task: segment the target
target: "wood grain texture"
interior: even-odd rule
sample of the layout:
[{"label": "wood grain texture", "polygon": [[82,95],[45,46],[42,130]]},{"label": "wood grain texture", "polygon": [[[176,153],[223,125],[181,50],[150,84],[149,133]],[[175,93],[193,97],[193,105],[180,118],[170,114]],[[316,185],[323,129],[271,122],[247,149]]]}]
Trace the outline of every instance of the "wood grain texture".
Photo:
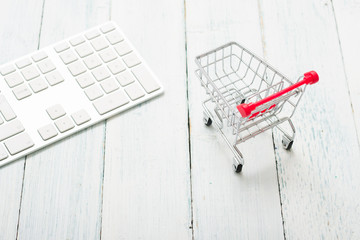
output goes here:
[{"label": "wood grain texture", "polygon": [[102,239],[191,239],[190,218],[190,186],[187,123],[186,91],[185,84],[186,71],[185,60],[184,23],[183,0],[173,1],[161,0],[147,1],[113,1],[112,6],[112,20],[116,21],[144,58],[163,84],[165,89],[165,94],[126,112],[109,120],[106,129],[106,149],[103,209]]},{"label": "wood grain texture", "polygon": [[[27,53],[32,50],[37,48],[38,44],[41,18],[42,0],[30,1],[32,2],[14,1],[4,1],[1,3],[0,14],[0,52],[1,50],[0,64],[3,64]],[[20,203],[24,169],[24,160],[22,159],[0,169],[0,239],[16,239],[19,211]]]},{"label": "wood grain texture", "polygon": [[360,70],[359,66],[360,46],[360,32],[356,29],[353,28],[355,23],[356,26],[360,21],[360,0],[348,0],[346,1],[332,1],[338,28],[339,42],[341,47],[345,73],[345,75],[347,82],[351,99],[352,109],[354,113],[354,117],[355,123],[357,127],[358,138],[360,143]]},{"label": "wood grain texture", "polygon": [[235,41],[243,44],[258,55],[262,55],[261,35],[260,28],[262,23],[259,18],[257,1],[197,1],[187,0],[186,5],[186,15],[189,79],[189,95],[191,130],[191,152],[194,223],[194,239],[283,239],[283,234],[281,213],[273,145],[270,131],[240,145],[240,150],[244,152],[245,163],[242,174],[235,174],[232,169],[232,155],[224,141],[214,127],[209,128],[204,125],[202,119],[202,102],[206,97],[198,79],[194,76],[195,66],[194,59],[198,55],[230,41]]},{"label": "wood grain texture", "polygon": [[[3,63],[74,34],[110,19],[115,20],[138,49],[165,87],[164,95],[143,104],[27,157],[27,161],[20,160],[0,169],[0,239],[226,239],[283,239],[285,234],[286,239],[360,239],[359,208],[360,184],[360,153],[359,149],[360,123],[360,90],[358,61],[360,36],[355,28],[360,19],[360,0],[332,1],[302,1],[260,0],[224,1],[206,0],[166,1],[84,0],[70,1],[36,0],[32,1],[3,1],[0,10],[0,62]],[[287,152],[281,148],[281,135],[274,129],[274,150],[271,131],[267,132],[240,146],[245,158],[243,173],[239,175],[232,173],[232,155],[217,130],[203,126],[201,101],[206,97],[195,74],[195,56],[232,40],[241,43],[258,55],[263,55],[273,65],[292,78],[309,70],[318,70],[321,82],[308,88],[294,117],[297,134],[292,150]]]},{"label": "wood grain texture", "polygon": [[[19,225],[18,239],[100,239],[103,169],[104,144],[105,132],[104,122],[93,127],[72,136],[32,155],[28,156],[26,164]],[[110,6],[108,1],[90,1],[86,0],[73,2],[69,0],[65,1],[46,0],[44,8],[41,36],[40,47],[56,42],[86,29],[91,26],[99,24],[109,19],[109,10]]]},{"label": "wood grain texture", "polygon": [[320,82],[313,86],[309,86],[295,115],[293,120],[297,130],[297,134],[292,150],[288,153],[282,149],[280,135],[275,131],[276,156],[278,165],[286,239],[360,239],[359,221],[360,211],[359,205],[360,187],[360,155],[347,86],[338,39],[332,6],[330,1],[275,1],[261,1],[262,17],[264,21],[264,29],[266,57],[271,63],[292,77],[313,69],[319,72]]}]

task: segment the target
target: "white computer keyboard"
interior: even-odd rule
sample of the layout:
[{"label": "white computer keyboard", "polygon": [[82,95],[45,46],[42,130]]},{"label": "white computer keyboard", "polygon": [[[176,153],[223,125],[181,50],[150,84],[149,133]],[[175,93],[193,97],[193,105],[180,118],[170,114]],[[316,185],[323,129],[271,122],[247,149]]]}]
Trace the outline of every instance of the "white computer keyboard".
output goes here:
[{"label": "white computer keyboard", "polygon": [[32,53],[0,67],[0,167],[8,163],[55,142],[61,139],[141,103],[162,93],[164,88],[139,54],[114,22],[109,22]]}]

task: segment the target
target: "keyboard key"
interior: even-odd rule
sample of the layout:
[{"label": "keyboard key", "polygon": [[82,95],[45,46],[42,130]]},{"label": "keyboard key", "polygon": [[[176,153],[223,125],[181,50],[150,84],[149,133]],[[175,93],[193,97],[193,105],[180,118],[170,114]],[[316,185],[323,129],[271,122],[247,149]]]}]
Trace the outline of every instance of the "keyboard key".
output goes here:
[{"label": "keyboard key", "polygon": [[13,89],[13,92],[16,98],[19,100],[23,99],[31,95],[32,95],[32,94],[29,88],[24,84],[18,86]]},{"label": "keyboard key", "polygon": [[81,88],[85,88],[91,85],[95,82],[92,76],[93,75],[91,75],[87,72],[83,74],[76,78],[77,81]]},{"label": "keyboard key", "polygon": [[100,56],[102,60],[106,63],[111,61],[117,58],[117,56],[115,52],[110,48],[108,48],[99,53]]},{"label": "keyboard key", "polygon": [[104,25],[100,28],[103,33],[107,33],[115,29],[115,26],[111,23],[109,23]]},{"label": "keyboard key", "polygon": [[55,121],[55,124],[59,131],[62,133],[71,129],[75,127],[75,126],[71,120],[68,116],[64,116],[66,117],[63,117]]},{"label": "keyboard key", "polygon": [[64,63],[64,64],[68,64],[72,62],[73,62],[78,59],[74,52],[71,50],[67,50],[60,54],[60,57]]},{"label": "keyboard key", "polygon": [[22,74],[26,80],[30,80],[39,76],[39,73],[37,69],[33,66],[29,66],[25,68],[21,71]]},{"label": "keyboard key", "polygon": [[128,43],[124,41],[122,42],[121,42],[115,45],[114,47],[117,53],[121,56],[123,56],[131,52],[132,50]]},{"label": "keyboard key", "polygon": [[132,84],[126,87],[125,90],[128,95],[131,99],[132,100],[136,100],[144,96],[145,94],[143,89],[136,83]]},{"label": "keyboard key", "polygon": [[90,40],[100,35],[100,32],[97,30],[94,30],[90,31],[85,34],[86,38]]},{"label": "keyboard key", "polygon": [[125,72],[120,74],[116,76],[116,78],[120,84],[121,86],[125,86],[129,84],[134,82],[136,80],[134,76],[128,71]]},{"label": "keyboard key", "polygon": [[4,146],[2,145],[0,145],[0,161],[6,159],[8,156],[8,154]]},{"label": "keyboard key", "polygon": [[76,62],[71,63],[68,67],[69,70],[73,76],[76,76],[80,74],[85,72],[86,70],[85,66],[79,61],[74,61]]},{"label": "keyboard key", "polygon": [[97,81],[101,81],[109,77],[110,77],[110,73],[108,71],[104,66],[101,66],[97,68],[92,71],[92,73]]},{"label": "keyboard key", "polygon": [[49,125],[46,125],[38,129],[38,132],[44,141],[45,141],[54,137],[58,135],[58,134],[55,128],[52,124],[47,124]]},{"label": "keyboard key", "polygon": [[78,45],[84,42],[85,42],[85,40],[83,36],[78,36],[70,40],[71,45],[74,46]]},{"label": "keyboard key", "polygon": [[96,85],[93,85],[85,89],[85,93],[89,99],[90,101],[91,99],[91,101],[103,96],[103,93],[100,88]]},{"label": "keyboard key", "polygon": [[82,110],[79,111],[72,114],[71,116],[76,124],[79,125],[80,125],[91,120],[90,116],[89,115],[86,111],[82,109]]},{"label": "keyboard key", "polygon": [[37,62],[44,59],[48,57],[46,53],[43,51],[39,51],[41,52],[38,52],[32,56],[32,59],[36,62]]},{"label": "keyboard key", "polygon": [[0,141],[2,141],[21,132],[25,130],[22,124],[19,120],[16,119],[8,123],[4,124],[0,126]]},{"label": "keyboard key", "polygon": [[109,93],[114,91],[118,89],[119,87],[119,86],[115,79],[114,78],[111,78],[107,79],[101,82],[101,84],[100,84],[103,89],[106,93]]},{"label": "keyboard key", "polygon": [[123,59],[126,65],[130,68],[137,65],[141,63],[140,59],[137,56],[134,52],[131,53],[123,57]]},{"label": "keyboard key", "polygon": [[123,62],[119,59],[115,59],[115,60],[107,64],[108,67],[113,74],[117,74],[125,70],[126,68]]},{"label": "keyboard key", "polygon": [[29,84],[34,93],[37,93],[43,90],[48,88],[48,86],[45,81],[46,80],[44,80],[40,77],[39,77],[35,79],[30,82]]},{"label": "keyboard key", "polygon": [[23,79],[19,73],[17,72],[15,72],[5,77],[5,81],[6,81],[9,87],[11,87],[11,88],[20,84],[23,83]]},{"label": "keyboard key", "polygon": [[82,58],[87,56],[93,53],[93,51],[91,47],[88,43],[84,43],[80,45],[75,48],[76,51],[81,58],[82,56]]},{"label": "keyboard key", "polygon": [[45,77],[48,82],[51,85],[49,86],[53,86],[59,83],[64,81],[64,79],[58,71],[54,71],[49,73],[45,76]]},{"label": "keyboard key", "polygon": [[121,41],[123,41],[124,38],[123,37],[118,31],[113,31],[109,33],[106,36],[106,37],[108,40],[112,45],[117,43]]},{"label": "keyboard key", "polygon": [[0,95],[0,111],[7,122],[8,121],[9,121],[17,117],[16,116],[16,115],[6,99],[4,95]]},{"label": "keyboard key", "polygon": [[160,86],[152,76],[148,70],[146,69],[144,65],[140,65],[132,69],[132,71],[135,76],[147,93],[150,93],[160,89]]},{"label": "keyboard key", "polygon": [[84,59],[84,62],[85,64],[90,70],[101,65],[102,63],[100,59],[97,55],[93,54],[89,56]]},{"label": "keyboard key", "polygon": [[60,117],[65,115],[66,114],[64,109],[63,108],[60,104],[55,104],[57,105],[54,105],[46,109],[46,111],[52,120],[54,120]]},{"label": "keyboard key", "polygon": [[122,106],[128,103],[129,103],[128,97],[125,94],[122,90],[119,90],[99,99],[95,101],[94,101],[93,105],[100,115],[102,115],[113,110]]},{"label": "keyboard key", "polygon": [[25,59],[22,59],[18,61],[15,63],[18,68],[20,68],[20,69],[25,67],[31,64],[31,60],[27,58],[23,58]]},{"label": "keyboard key", "polygon": [[57,53],[59,53],[63,51],[68,49],[70,47],[68,43],[67,42],[63,42],[61,43],[60,43],[56,46],[54,48]]},{"label": "keyboard key", "polygon": [[15,71],[16,69],[14,65],[10,64],[8,65],[7,65],[1,68],[0,73],[1,71],[2,76],[4,76]]},{"label": "keyboard key", "polygon": [[35,145],[34,144],[34,143],[30,137],[27,133],[21,133],[21,134],[14,136],[14,137],[7,140],[4,143],[6,147],[10,153],[12,155],[16,154],[25,150]]},{"label": "keyboard key", "polygon": [[38,63],[38,67],[43,74],[45,74],[55,69],[55,67],[51,60],[50,59],[46,59]]},{"label": "keyboard key", "polygon": [[91,44],[96,51],[99,51],[108,47],[109,46],[105,39],[103,39],[105,38],[101,36],[96,38],[92,40],[91,39]]}]

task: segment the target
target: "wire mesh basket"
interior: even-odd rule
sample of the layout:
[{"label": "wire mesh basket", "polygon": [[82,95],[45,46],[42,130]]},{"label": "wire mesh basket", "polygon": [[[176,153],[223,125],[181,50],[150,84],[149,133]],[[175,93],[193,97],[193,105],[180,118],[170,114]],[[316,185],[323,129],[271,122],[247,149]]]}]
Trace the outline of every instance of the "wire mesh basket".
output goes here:
[{"label": "wire mesh basket", "polygon": [[[276,127],[284,134],[282,142],[285,149],[290,150],[294,141],[295,133],[295,129],[291,119],[308,84],[316,83],[319,79],[317,73],[313,71],[308,72],[301,76],[294,82],[291,81],[278,71],[257,56],[235,42],[231,42],[199,56],[195,60],[198,68],[195,72],[206,92],[209,98],[203,102],[204,112],[204,123],[209,126],[214,122],[221,134],[232,151],[234,155],[234,171],[241,172],[244,161],[243,157],[237,145],[269,129]],[[223,131],[224,123],[226,123],[226,127],[231,129],[231,135],[235,135],[235,140],[232,144],[229,140],[230,136]],[[278,125],[284,123],[288,123],[290,127],[290,132]],[[207,105],[212,102],[215,107],[211,111]]]}]

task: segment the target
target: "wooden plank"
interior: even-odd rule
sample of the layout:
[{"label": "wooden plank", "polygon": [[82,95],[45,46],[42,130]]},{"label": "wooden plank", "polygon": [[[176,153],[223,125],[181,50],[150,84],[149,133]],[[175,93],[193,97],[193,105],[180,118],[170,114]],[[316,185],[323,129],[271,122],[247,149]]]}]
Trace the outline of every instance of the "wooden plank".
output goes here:
[{"label": "wooden plank", "polygon": [[360,46],[360,36],[352,26],[356,23],[360,22],[360,0],[350,0],[346,1],[336,1],[332,2],[334,8],[335,14],[338,30],[339,37],[339,41],[341,45],[342,55],[344,65],[345,74],[348,85],[352,106],[352,110],[354,113],[354,117],[355,123],[357,127],[358,138],[360,142],[360,138],[360,70],[359,66]]},{"label": "wooden plank", "polygon": [[201,104],[207,97],[200,85],[200,81],[195,77],[194,72],[196,68],[194,61],[196,56],[228,42],[233,41],[239,42],[259,55],[262,55],[261,35],[260,28],[262,22],[259,18],[257,1],[202,1],[186,1],[186,16],[189,77],[189,96],[191,127],[191,152],[193,207],[194,221],[194,239],[283,239],[283,234],[281,212],[275,163],[271,132],[265,133],[239,146],[244,155],[245,163],[242,174],[235,174],[232,169],[232,155],[224,141],[214,127],[207,128],[202,122],[203,112]]},{"label": "wooden plank", "polygon": [[[38,44],[41,17],[41,13],[43,0],[37,0],[35,1],[8,1],[2,2],[0,10],[0,49],[1,53],[0,64],[3,64],[31,51],[32,49],[36,49]],[[1,218],[0,223],[0,239],[16,239],[19,211],[24,170],[24,160],[22,159],[0,169],[0,214]]]},{"label": "wooden plank", "polygon": [[190,218],[190,187],[187,124],[186,90],[185,85],[185,58],[183,1],[156,0],[152,1],[128,1],[120,0],[112,3],[112,19],[116,21],[136,47],[163,84],[165,89],[165,94],[126,112],[109,120],[106,129],[106,150],[103,208],[102,239],[191,239]]},{"label": "wooden plank", "polygon": [[264,30],[267,58],[274,65],[292,77],[313,69],[318,71],[320,78],[320,82],[313,86],[309,86],[294,117],[297,134],[292,150],[288,153],[281,148],[281,139],[279,133],[275,131],[275,142],[282,201],[285,233],[286,239],[360,239],[360,229],[358,223],[360,212],[359,203],[360,187],[360,155],[347,86],[332,8],[330,1],[276,1],[260,1],[264,23]]},{"label": "wooden plank", "polygon": [[[20,219],[18,237],[22,239],[96,239],[100,238],[103,168],[103,163],[105,130],[104,122],[55,144],[28,157],[26,164]],[[70,0],[63,1],[47,0],[45,4],[41,35],[41,47],[70,36],[86,29],[91,26],[99,24],[109,19],[109,2],[84,0],[75,2]]]}]

